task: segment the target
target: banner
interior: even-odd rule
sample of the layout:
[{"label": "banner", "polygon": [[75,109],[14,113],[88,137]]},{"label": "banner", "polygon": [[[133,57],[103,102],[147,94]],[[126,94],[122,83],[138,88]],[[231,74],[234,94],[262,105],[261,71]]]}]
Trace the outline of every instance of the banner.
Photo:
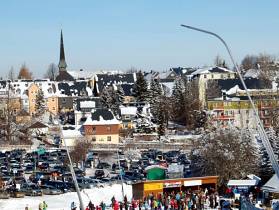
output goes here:
[{"label": "banner", "polygon": [[181,182],[167,182],[165,183],[164,184],[164,188],[170,188],[177,187],[181,187]]},{"label": "banner", "polygon": [[147,191],[158,190],[162,190],[163,188],[163,183],[145,183],[144,186],[144,190]]},{"label": "banner", "polygon": [[191,180],[187,181],[184,181],[184,186],[197,186],[202,185],[202,180]]}]

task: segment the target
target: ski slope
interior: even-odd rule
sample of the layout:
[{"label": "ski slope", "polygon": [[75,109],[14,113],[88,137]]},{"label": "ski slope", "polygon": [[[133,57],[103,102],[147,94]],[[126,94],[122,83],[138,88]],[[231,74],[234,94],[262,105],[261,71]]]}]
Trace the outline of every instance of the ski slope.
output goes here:
[{"label": "ski slope", "polygon": [[[69,210],[70,208],[71,202],[79,203],[78,200],[77,193],[71,192],[72,193],[67,193],[59,195],[44,195],[40,197],[34,197],[26,196],[23,198],[12,198],[5,200],[0,200],[0,210],[24,210],[26,204],[33,210],[37,210],[40,202],[46,201],[48,206],[47,210]],[[117,201],[122,200],[122,190],[120,184],[116,184],[111,186],[105,186],[104,188],[88,189],[81,192],[82,197],[84,205],[87,206],[90,200],[91,200],[94,205],[98,204],[99,205],[101,201],[105,202],[107,206],[111,204],[111,199],[114,195]],[[124,185],[124,192],[127,196],[128,200],[131,200],[132,194],[132,185]]]}]

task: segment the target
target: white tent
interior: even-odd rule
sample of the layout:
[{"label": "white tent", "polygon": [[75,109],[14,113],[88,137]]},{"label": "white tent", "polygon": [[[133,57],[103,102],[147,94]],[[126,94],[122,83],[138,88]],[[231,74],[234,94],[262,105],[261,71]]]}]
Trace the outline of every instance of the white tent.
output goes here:
[{"label": "white tent", "polygon": [[269,180],[262,188],[263,191],[271,192],[275,193],[279,193],[279,180],[276,174],[274,174],[270,180],[269,178]]}]

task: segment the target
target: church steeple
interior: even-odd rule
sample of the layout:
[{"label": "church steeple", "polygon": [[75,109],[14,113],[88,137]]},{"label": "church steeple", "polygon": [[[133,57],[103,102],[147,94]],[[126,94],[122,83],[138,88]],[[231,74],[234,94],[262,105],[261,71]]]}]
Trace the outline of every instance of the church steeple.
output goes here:
[{"label": "church steeple", "polygon": [[65,58],[64,48],[63,39],[63,34],[61,29],[60,47],[60,58],[58,66],[59,67],[59,71],[66,71],[67,66]]}]

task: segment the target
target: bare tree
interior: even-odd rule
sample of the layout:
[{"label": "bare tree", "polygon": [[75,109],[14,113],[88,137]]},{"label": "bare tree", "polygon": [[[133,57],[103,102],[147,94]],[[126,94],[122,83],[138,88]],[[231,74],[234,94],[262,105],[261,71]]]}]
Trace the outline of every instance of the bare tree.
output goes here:
[{"label": "bare tree", "polygon": [[12,66],[8,73],[8,79],[12,81],[16,80],[15,79],[15,74],[14,69]]},{"label": "bare tree", "polygon": [[73,162],[74,163],[78,164],[80,162],[85,160],[86,156],[87,153],[90,148],[91,148],[92,144],[87,141],[88,140],[82,139],[77,140],[79,141],[75,146],[73,150],[70,153],[71,158]]},{"label": "bare tree", "polygon": [[221,89],[219,85],[218,84],[217,80],[208,80],[206,86],[206,98],[209,99],[216,98],[221,96]]},{"label": "bare tree", "polygon": [[7,85],[6,89],[7,89],[6,93],[7,93],[6,97],[0,98],[1,102],[5,104],[5,106],[3,114],[0,120],[1,121],[0,125],[1,125],[0,139],[5,140],[7,144],[8,143],[10,144],[15,137],[19,129],[19,127],[16,123],[15,119],[14,106],[14,100],[16,100],[12,98],[12,87],[9,82]]},{"label": "bare tree", "polygon": [[127,69],[126,73],[136,73],[140,71],[136,68],[134,67],[130,67],[132,68]]},{"label": "bare tree", "polygon": [[29,70],[25,64],[23,64],[20,69],[18,76],[18,79],[32,79],[32,74]]},{"label": "bare tree", "polygon": [[58,70],[57,66],[53,63],[52,63],[48,66],[47,73],[46,71],[45,77],[51,79],[49,80],[53,81],[55,80],[57,75],[58,75]]},{"label": "bare tree", "polygon": [[218,66],[219,67],[228,68],[228,67],[225,60],[218,55],[217,55],[214,61],[214,65]]},{"label": "bare tree", "polygon": [[241,64],[241,69],[244,71],[246,71],[250,69],[256,68],[257,58],[256,56],[252,55],[246,55],[242,61]]}]

